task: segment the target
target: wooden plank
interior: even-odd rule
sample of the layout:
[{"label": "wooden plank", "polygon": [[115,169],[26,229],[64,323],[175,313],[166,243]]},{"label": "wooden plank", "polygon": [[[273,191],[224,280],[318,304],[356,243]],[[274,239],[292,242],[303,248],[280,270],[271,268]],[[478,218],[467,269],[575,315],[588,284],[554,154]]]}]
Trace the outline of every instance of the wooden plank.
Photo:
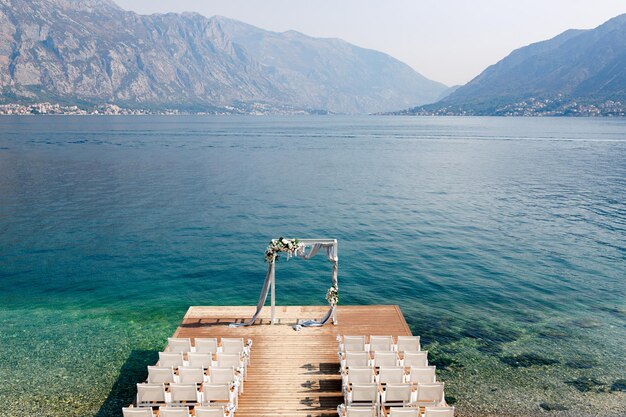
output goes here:
[{"label": "wooden plank", "polygon": [[240,396],[237,417],[269,417],[281,416],[304,417],[335,417],[338,404],[343,403],[336,337],[340,335],[412,335],[399,307],[395,305],[369,305],[365,306],[339,306],[337,312],[338,324],[314,328],[304,328],[300,331],[294,331],[292,327],[300,319],[320,318],[327,312],[328,306],[276,306],[277,325],[269,325],[270,309],[266,307],[254,326],[234,328],[229,327],[227,323],[246,321],[256,309],[250,306],[193,306],[189,308],[173,337],[242,337],[253,340],[251,358],[244,393]]}]

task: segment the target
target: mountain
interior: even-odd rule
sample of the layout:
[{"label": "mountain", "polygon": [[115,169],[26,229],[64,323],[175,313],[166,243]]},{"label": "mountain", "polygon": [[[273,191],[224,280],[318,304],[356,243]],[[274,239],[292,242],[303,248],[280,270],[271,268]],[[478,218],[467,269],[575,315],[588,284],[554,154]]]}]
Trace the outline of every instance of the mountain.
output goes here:
[{"label": "mountain", "polygon": [[454,92],[462,86],[460,85],[453,85],[444,90],[440,95],[437,100],[438,101],[440,101],[452,94]]},{"label": "mountain", "polygon": [[600,105],[611,100],[626,103],[626,13],[612,19],[594,29],[586,30],[569,30],[551,39],[518,49],[497,63],[489,67],[471,81],[434,104],[412,109],[413,112],[424,111],[459,114],[508,114],[514,108],[528,110],[535,108],[554,110],[560,106],[564,108],[579,103]]},{"label": "mountain", "polygon": [[279,79],[286,89],[304,94],[312,99],[319,108],[331,109],[342,108],[359,108],[361,112],[372,112],[372,109],[383,107],[390,108],[393,102],[402,101],[411,101],[427,103],[436,101],[447,87],[442,84],[429,80],[417,73],[407,65],[381,52],[360,48],[339,39],[325,39],[313,38],[294,31],[280,33],[264,31],[253,26],[221,17],[214,17],[235,43],[244,47],[248,55],[258,62],[262,62],[275,79]]},{"label": "mountain", "polygon": [[345,113],[368,113],[432,102],[446,89],[444,85],[427,79],[396,59],[379,52],[360,48],[338,39],[317,39],[292,31],[281,33],[267,31],[233,20],[221,17],[207,18],[196,13],[139,15],[122,9],[110,0],[0,0],[0,102],[33,102],[45,100],[63,103],[113,103],[124,106],[207,110],[250,107],[259,104],[281,108],[320,110]]}]

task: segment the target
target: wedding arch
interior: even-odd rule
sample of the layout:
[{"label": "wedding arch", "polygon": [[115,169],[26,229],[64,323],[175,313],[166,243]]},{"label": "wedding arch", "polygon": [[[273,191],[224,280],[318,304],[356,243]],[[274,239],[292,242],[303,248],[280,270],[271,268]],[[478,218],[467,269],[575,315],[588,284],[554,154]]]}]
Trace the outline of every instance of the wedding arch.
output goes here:
[{"label": "wedding arch", "polygon": [[268,294],[271,293],[271,324],[275,324],[275,265],[280,253],[285,253],[287,259],[294,257],[306,260],[310,259],[323,250],[327,258],[332,264],[332,284],[326,294],[326,299],[330,305],[329,310],[321,320],[307,320],[299,323],[294,327],[297,331],[302,327],[315,327],[324,325],[332,318],[333,323],[336,324],[336,306],[338,302],[338,243],[336,239],[289,239],[281,238],[271,240],[265,252],[265,260],[268,264],[268,268],[255,313],[252,318],[243,323],[231,324],[231,326],[249,326],[255,323],[265,304]]}]

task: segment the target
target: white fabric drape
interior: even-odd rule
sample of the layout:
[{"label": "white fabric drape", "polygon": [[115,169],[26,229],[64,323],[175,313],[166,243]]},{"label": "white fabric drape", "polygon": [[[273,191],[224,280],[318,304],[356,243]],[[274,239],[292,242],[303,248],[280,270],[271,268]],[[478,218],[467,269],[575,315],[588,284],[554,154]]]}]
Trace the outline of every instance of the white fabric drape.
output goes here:
[{"label": "white fabric drape", "polygon": [[248,326],[252,325],[256,321],[262,310],[266,301],[270,289],[270,285],[272,281],[272,277],[275,273],[275,260],[273,260],[269,265],[265,280],[262,289],[257,305],[256,311],[251,319],[245,322],[241,323],[232,323],[228,325],[231,327],[235,327]]},{"label": "white fabric drape", "polygon": [[[308,252],[306,251],[306,247],[303,247],[298,251],[297,256],[306,260],[310,259],[318,253],[323,247],[325,250],[327,259],[332,262],[332,286],[338,287],[338,264],[337,245],[334,243],[314,243]],[[335,306],[331,305],[330,309],[320,321],[313,320],[299,321],[294,327],[295,330],[299,330],[303,327],[317,327],[322,326],[327,323],[330,318],[334,316],[335,310]]]}]

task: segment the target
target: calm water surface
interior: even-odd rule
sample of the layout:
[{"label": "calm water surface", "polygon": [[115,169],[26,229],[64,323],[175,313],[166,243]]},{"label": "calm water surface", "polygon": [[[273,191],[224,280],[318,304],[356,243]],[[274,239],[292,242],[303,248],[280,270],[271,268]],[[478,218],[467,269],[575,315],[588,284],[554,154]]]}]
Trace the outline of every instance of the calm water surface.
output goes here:
[{"label": "calm water surface", "polygon": [[[334,237],[340,240],[340,289],[342,304],[400,304],[414,333],[421,335],[447,386],[447,395],[461,416],[626,415],[626,119],[403,118],[385,117],[197,117],[1,117],[0,124],[0,379],[0,409],[42,416],[113,416],[132,399],[135,383],[140,381],[189,305],[255,304],[265,272],[263,252],[270,237]],[[278,265],[278,301],[282,304],[322,304],[329,281],[328,263],[318,258],[308,262],[292,261]]]}]

